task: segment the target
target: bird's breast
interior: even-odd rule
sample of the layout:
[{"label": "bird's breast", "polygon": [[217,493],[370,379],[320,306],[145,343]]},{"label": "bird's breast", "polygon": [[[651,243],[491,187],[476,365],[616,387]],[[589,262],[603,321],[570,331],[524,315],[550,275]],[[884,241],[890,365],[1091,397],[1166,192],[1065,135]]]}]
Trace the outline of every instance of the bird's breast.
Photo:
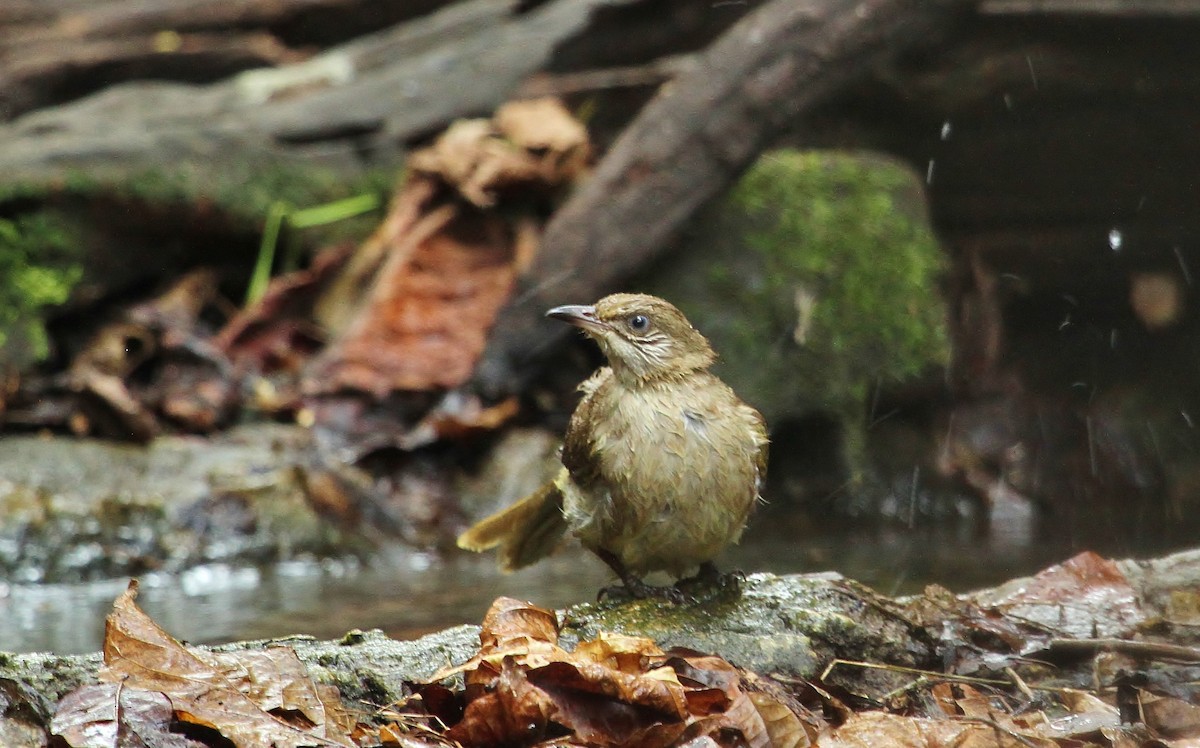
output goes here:
[{"label": "bird's breast", "polygon": [[757,496],[757,454],[762,437],[744,413],[751,411],[726,387],[714,378],[710,387],[667,386],[626,388],[613,383],[592,393],[585,442],[590,445],[591,481],[566,503],[568,521],[585,543],[613,551],[634,568],[672,568],[711,559],[726,545],[736,539]]}]

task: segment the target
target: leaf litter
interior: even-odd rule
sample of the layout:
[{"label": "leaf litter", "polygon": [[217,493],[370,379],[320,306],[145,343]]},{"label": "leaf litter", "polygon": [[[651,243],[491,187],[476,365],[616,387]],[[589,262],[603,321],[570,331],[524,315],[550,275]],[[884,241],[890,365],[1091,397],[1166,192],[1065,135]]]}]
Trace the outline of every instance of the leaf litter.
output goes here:
[{"label": "leaf litter", "polygon": [[[107,622],[101,683],[84,686],[62,697],[50,726],[58,746],[204,746],[535,746],[824,746],[1123,748],[1134,746],[1177,748],[1200,745],[1200,658],[1180,662],[1190,648],[1152,641],[1164,624],[1153,622],[1116,564],[1086,553],[1012,587],[957,597],[936,589],[907,600],[862,597],[863,605],[889,605],[931,643],[930,664],[941,662],[940,671],[834,659],[820,676],[806,679],[746,671],[718,656],[680,648],[664,649],[649,638],[604,632],[569,649],[559,641],[560,623],[555,612],[511,598],[497,598],[483,620],[476,654],[408,687],[408,699],[379,710],[345,705],[333,687],[314,682],[291,648],[218,652],[182,645],[136,607],[136,582],[117,600]],[[1070,612],[1035,623],[1014,615],[1038,600],[1039,590],[1048,590],[1045,606],[1060,605]],[[1089,599],[1093,629],[1122,639],[1069,638]],[[901,685],[884,692],[882,683],[851,677],[865,669],[889,672]]]},{"label": "leaf litter", "polygon": [[[490,118],[458,121],[409,159],[385,217],[362,243],[334,245],[316,253],[308,267],[273,278],[256,304],[236,311],[226,296],[245,279],[199,266],[152,292],[100,288],[72,302],[73,324],[54,339],[55,358],[45,371],[23,372],[0,390],[0,423],[9,428],[65,432],[143,442],[165,433],[206,433],[235,424],[248,413],[265,419],[302,420],[352,432],[378,410],[395,422],[385,433],[395,433],[392,446],[405,450],[499,427],[513,417],[516,402],[485,403],[469,396],[443,399],[472,376],[497,314],[536,255],[544,223],[591,166],[592,151],[586,128],[556,99],[535,99],[506,103]],[[343,417],[348,402],[358,408],[357,417]],[[377,433],[374,429],[349,435],[355,439]]]}]

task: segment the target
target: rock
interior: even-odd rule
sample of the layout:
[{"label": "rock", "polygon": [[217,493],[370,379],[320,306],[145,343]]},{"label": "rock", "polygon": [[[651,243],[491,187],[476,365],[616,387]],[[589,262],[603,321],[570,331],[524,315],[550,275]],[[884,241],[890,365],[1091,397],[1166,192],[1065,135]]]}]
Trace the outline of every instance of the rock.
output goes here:
[{"label": "rock", "polygon": [[784,150],[765,153],[723,201],[708,209],[678,249],[644,277],[643,290],[672,299],[711,341],[721,357],[717,371],[741,396],[761,410],[773,429],[788,421],[819,413],[836,419],[842,431],[852,474],[865,470],[864,446],[872,399],[881,385],[905,381],[944,365],[947,355],[946,310],[938,286],[945,258],[929,226],[918,177],[896,161],[876,155]]},{"label": "rock", "polygon": [[297,557],[362,555],[373,546],[357,529],[329,521],[310,498],[299,471],[314,469],[309,431],[298,427],[261,425],[238,428],[212,439],[163,437],[144,447],[85,440],[8,436],[0,453],[0,579],[22,582],[69,582],[142,573],[153,569],[174,570],[205,562],[259,563]]}]

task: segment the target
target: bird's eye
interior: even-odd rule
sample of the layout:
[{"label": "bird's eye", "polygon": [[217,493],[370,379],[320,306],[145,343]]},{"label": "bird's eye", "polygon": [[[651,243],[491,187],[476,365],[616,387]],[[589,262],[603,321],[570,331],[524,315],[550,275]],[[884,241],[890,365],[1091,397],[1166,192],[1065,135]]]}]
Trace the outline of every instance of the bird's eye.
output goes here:
[{"label": "bird's eye", "polygon": [[649,326],[649,318],[641,314],[630,317],[628,323],[631,329],[638,332],[645,331]]}]

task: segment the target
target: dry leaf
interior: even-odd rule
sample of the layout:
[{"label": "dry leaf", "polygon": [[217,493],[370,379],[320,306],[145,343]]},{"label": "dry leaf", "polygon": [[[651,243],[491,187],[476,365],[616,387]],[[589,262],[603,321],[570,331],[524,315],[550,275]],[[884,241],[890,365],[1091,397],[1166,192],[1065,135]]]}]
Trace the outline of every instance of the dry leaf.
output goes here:
[{"label": "dry leaf", "polygon": [[813,745],[813,738],[798,715],[785,705],[765,694],[753,692],[749,695],[764,725],[769,744],[775,748],[807,748]]},{"label": "dry leaf", "polygon": [[[135,579],[118,599],[107,619],[103,650],[104,665],[98,676],[103,681],[164,693],[170,700],[177,719],[213,728],[239,745],[296,748],[303,746],[352,746],[343,731],[344,717],[328,718],[327,711],[338,708],[318,696],[319,708],[307,697],[307,688],[298,685],[294,679],[298,671],[292,665],[280,666],[287,656],[278,655],[242,660],[231,654],[218,658],[201,650],[186,648],[167,634],[135,605],[137,586]],[[237,687],[252,684],[251,691],[276,704],[304,705],[301,711],[312,725],[311,730],[298,727],[267,711],[272,704],[261,705]],[[281,675],[282,684],[266,687],[272,672]]]},{"label": "dry leaf", "polygon": [[1080,638],[1125,636],[1146,618],[1134,590],[1115,563],[1091,552],[1084,552],[1059,565],[1049,567],[1038,574],[1025,586],[1002,597],[994,597],[980,603],[992,606],[1009,615],[1039,624],[1065,637]]},{"label": "dry leaf", "polygon": [[170,730],[173,712],[170,700],[163,693],[109,683],[83,686],[68,693],[59,702],[51,722],[51,732],[72,748],[115,748],[119,746],[154,746],[158,748],[203,748],[202,744]]},{"label": "dry leaf", "polygon": [[827,729],[820,737],[818,745],[822,748],[981,748],[1057,748],[1057,744],[1052,741],[1037,737],[1016,734],[998,727],[974,721],[904,717],[880,712],[872,711],[853,714],[848,721],[839,727]]},{"label": "dry leaf", "polygon": [[346,391],[367,393],[379,400],[396,391],[436,391],[457,388],[470,378],[500,308],[507,302],[517,277],[536,253],[543,222],[564,191],[585,169],[589,155],[586,132],[560,104],[543,101],[506,104],[494,119],[455,122],[433,145],[410,156],[407,181],[395,196],[383,224],[356,252],[314,306],[315,319],[330,334],[331,342],[306,378],[305,391],[312,395],[334,395]]},{"label": "dry leaf", "polygon": [[1145,724],[1157,734],[1172,741],[1193,740],[1200,742],[1200,707],[1178,698],[1158,695],[1139,689],[1138,699]]}]

